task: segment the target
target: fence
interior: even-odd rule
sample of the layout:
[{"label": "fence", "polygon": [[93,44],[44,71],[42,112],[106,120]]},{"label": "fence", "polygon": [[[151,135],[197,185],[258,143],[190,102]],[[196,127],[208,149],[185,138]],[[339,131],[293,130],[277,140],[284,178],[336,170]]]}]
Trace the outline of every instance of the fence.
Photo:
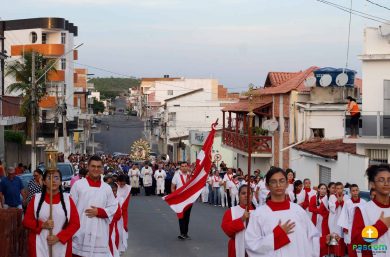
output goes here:
[{"label": "fence", "polygon": [[0,256],[5,257],[27,257],[27,233],[22,224],[22,210],[14,208],[8,209],[0,209]]}]

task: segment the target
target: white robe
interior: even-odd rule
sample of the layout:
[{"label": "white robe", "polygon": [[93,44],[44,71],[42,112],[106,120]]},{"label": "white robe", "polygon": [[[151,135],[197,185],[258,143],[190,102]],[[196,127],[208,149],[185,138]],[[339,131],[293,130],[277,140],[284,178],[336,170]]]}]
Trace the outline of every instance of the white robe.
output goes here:
[{"label": "white robe", "polygon": [[[46,229],[42,229],[39,235],[36,235],[36,256],[41,257],[49,257],[49,253],[47,239],[50,231]],[[53,204],[53,218],[54,222],[53,235],[58,234],[62,229],[62,227],[65,222],[65,218],[64,211],[62,208],[61,202],[57,204]],[[53,245],[53,256],[57,257],[66,255],[67,243],[63,244],[60,242]],[[49,219],[50,205],[43,201],[40,212],[39,220],[43,221],[47,221]],[[65,206],[67,210],[67,219],[70,220],[70,205],[69,194],[63,193],[64,198]],[[34,207],[34,214],[36,219],[36,213],[39,202],[41,198],[41,193],[35,194]]]},{"label": "white robe", "polygon": [[143,177],[143,183],[144,187],[148,187],[152,186],[152,182],[153,182],[152,178],[153,174],[153,170],[149,167],[147,168],[143,167],[141,171],[141,173]]},{"label": "white robe", "polygon": [[[274,211],[266,204],[259,207],[250,217],[248,226],[245,233],[245,244],[248,257],[280,257],[284,256],[299,257],[319,257],[319,242],[320,234],[306,214],[306,212],[298,205],[291,202],[289,210]],[[283,225],[289,219],[295,223],[294,232],[288,235],[290,242],[286,245],[275,251],[274,248],[274,237],[273,230],[278,225],[279,219]]]},{"label": "white robe", "polygon": [[128,175],[130,178],[130,183],[132,188],[139,188],[139,181],[140,173],[139,169],[130,169],[128,173]]},{"label": "white robe", "polygon": [[344,233],[344,241],[347,245],[351,243],[351,235],[353,219],[355,211],[356,206],[361,206],[367,203],[364,199],[360,199],[360,203],[353,203],[351,199],[348,199],[344,204],[340,216],[338,220],[337,225],[348,230],[347,234]]},{"label": "white robe", "polygon": [[[330,211],[329,215],[328,224],[330,232],[331,233],[335,233],[339,235],[340,237],[344,238],[344,235],[342,227],[337,224],[340,216],[341,214],[342,208],[340,205],[336,210],[336,206],[337,198],[335,195],[330,195],[329,198],[329,211]],[[348,196],[344,195],[343,198],[344,204],[349,199]]]},{"label": "white robe", "polygon": [[154,177],[156,180],[156,188],[157,192],[159,192],[164,193],[165,189],[165,182],[166,174],[165,170],[156,170],[154,176]]},{"label": "white robe", "polygon": [[[390,215],[390,208],[382,208],[377,205],[372,201],[370,201],[365,204],[360,206],[357,206],[361,211],[365,226],[369,226],[375,224],[379,218],[382,212],[384,212],[384,217],[389,217]],[[371,244],[378,245],[384,245],[388,247],[386,248],[389,248],[390,240],[390,228],[386,233],[381,236],[378,240]],[[390,251],[386,250],[384,253],[380,252],[373,252],[373,256],[378,257],[389,257],[390,255]],[[361,253],[358,253],[358,256],[361,256]]]},{"label": "white robe", "polygon": [[[88,183],[87,178],[76,182],[71,189],[71,196],[74,201],[80,216],[80,228],[73,238],[73,242],[72,249],[74,254],[86,257],[111,257],[110,249],[108,245],[109,237],[109,225],[118,207],[118,203],[114,196],[111,187],[105,183],[101,183],[101,187],[91,187]],[[85,215],[85,210],[91,208],[91,206],[104,209],[108,217],[109,218],[100,218],[96,217],[90,218]]]},{"label": "white robe", "polygon": [[[128,240],[128,232],[124,229],[123,216],[122,216],[117,225],[118,225],[119,237],[119,251],[121,252],[125,252],[128,246],[127,242]],[[123,205],[126,199],[129,197],[131,189],[131,186],[130,186],[126,184],[122,189],[119,185],[117,191],[117,199],[121,208],[122,208]]]},{"label": "white robe", "polygon": [[[235,234],[235,243],[236,257],[245,257],[245,229]],[[245,211],[240,205],[236,205],[238,206],[231,207],[231,210],[232,220],[235,220],[242,217]],[[250,210],[250,214],[252,214],[254,211],[255,210]],[[246,222],[244,222],[244,226],[246,226]]]}]

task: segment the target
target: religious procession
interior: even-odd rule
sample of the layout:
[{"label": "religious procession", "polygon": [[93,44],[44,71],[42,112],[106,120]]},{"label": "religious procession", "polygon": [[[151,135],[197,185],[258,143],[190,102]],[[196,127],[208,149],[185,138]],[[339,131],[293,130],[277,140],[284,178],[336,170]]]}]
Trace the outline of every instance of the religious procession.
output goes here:
[{"label": "religious procession", "polygon": [[129,233],[133,233],[127,212],[132,209],[131,199],[140,195],[161,197],[177,215],[179,232],[176,240],[183,241],[190,240],[190,216],[194,204],[207,204],[216,208],[227,208],[220,220],[220,228],[228,238],[227,257],[260,256],[306,256],[310,257],[337,256],[388,256],[386,245],[390,242],[389,234],[390,220],[389,212],[390,168],[387,164],[373,165],[366,171],[371,190],[369,195],[362,198],[357,184],[334,182],[312,186],[310,179],[296,179],[294,170],[272,167],[264,173],[258,169],[252,175],[227,167],[223,161],[218,167],[210,157],[215,132],[214,125],[195,163],[173,163],[166,160],[139,161],[149,155],[148,146],[145,142],[145,152],[141,157],[136,150],[128,156],[70,154],[67,161],[76,169],[76,175],[71,178],[69,193],[64,192],[62,172],[57,169],[58,153],[48,150],[45,173],[37,169],[28,185],[25,199],[19,197],[21,182],[14,169],[7,169],[7,176],[1,178],[0,187],[3,208],[23,208],[23,225],[28,232],[28,257],[55,257],[123,256],[128,247]]}]

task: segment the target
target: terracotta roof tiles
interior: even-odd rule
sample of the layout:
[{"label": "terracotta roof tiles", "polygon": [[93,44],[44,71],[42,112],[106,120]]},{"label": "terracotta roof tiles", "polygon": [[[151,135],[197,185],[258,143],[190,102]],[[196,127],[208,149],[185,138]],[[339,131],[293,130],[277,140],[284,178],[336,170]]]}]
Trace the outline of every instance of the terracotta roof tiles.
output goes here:
[{"label": "terracotta roof tiles", "polygon": [[326,158],[337,159],[337,153],[340,152],[348,153],[352,154],[356,154],[356,144],[349,144],[343,143],[342,139],[329,140],[323,139],[325,140],[319,140],[307,141],[294,147],[295,149],[313,154],[322,157]]}]

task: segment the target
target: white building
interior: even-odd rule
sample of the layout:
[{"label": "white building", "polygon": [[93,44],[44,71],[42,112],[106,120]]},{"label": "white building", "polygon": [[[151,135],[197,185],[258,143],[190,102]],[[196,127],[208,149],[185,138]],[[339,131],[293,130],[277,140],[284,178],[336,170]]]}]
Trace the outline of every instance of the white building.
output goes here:
[{"label": "white building", "polygon": [[[54,133],[54,120],[59,112],[57,107],[65,102],[66,104],[66,112],[67,128],[72,129],[77,127],[77,122],[74,118],[78,115],[73,107],[74,103],[74,81],[75,79],[74,62],[78,57],[77,50],[73,50],[75,41],[74,39],[78,33],[78,28],[68,21],[62,18],[33,18],[27,19],[2,21],[5,28],[4,34],[5,38],[5,49],[10,58],[6,60],[9,63],[21,59],[25,53],[33,51],[41,54],[45,59],[52,60],[56,60],[55,66],[56,71],[51,71],[41,78],[35,78],[45,81],[47,86],[47,95],[41,99],[39,103],[40,111],[40,122],[43,126],[41,130],[46,134],[41,136],[47,136]],[[7,76],[5,79],[5,92],[7,92],[7,87],[16,81],[15,77]],[[59,119],[59,123],[62,123],[62,116],[58,115]],[[11,94],[18,95],[18,91]],[[59,149],[59,151],[64,151],[64,149]]]},{"label": "white building", "polygon": [[390,25],[383,25],[376,28],[370,27],[365,29],[364,34],[363,54],[359,57],[362,61],[363,96],[362,107],[362,124],[360,137],[356,139],[345,138],[344,143],[357,143],[357,154],[366,155],[369,159],[369,164],[378,163],[389,163],[390,157],[390,121],[389,117],[390,113]]}]

